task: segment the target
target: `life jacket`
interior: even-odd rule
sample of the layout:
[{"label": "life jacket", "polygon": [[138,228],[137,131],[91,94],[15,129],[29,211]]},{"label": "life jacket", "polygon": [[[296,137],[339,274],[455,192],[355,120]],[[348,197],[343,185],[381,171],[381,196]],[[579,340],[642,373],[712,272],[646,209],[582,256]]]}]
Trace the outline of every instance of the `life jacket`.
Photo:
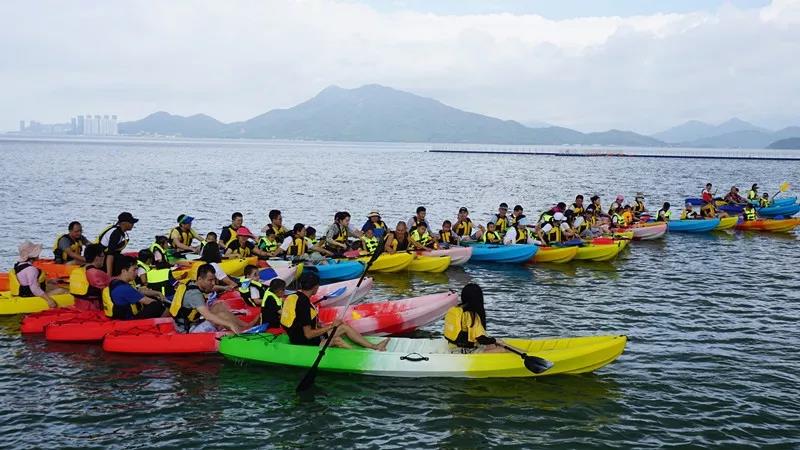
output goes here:
[{"label": "life jacket", "polygon": [[137,315],[139,311],[139,307],[137,304],[125,305],[115,305],[111,296],[111,291],[117,286],[126,282],[114,278],[110,283],[109,286],[103,289],[101,294],[103,310],[106,316],[113,319],[117,319],[126,320]]},{"label": "life jacket", "polygon": [[516,244],[527,244],[529,236],[529,234],[528,230],[524,228],[520,230],[518,227],[516,231],[517,235],[514,242]]},{"label": "life jacket", "polygon": [[543,235],[545,239],[545,241],[549,244],[560,242],[562,241],[562,234],[560,224],[551,223],[551,229]]},{"label": "life jacket", "polygon": [[632,210],[636,213],[641,213],[646,211],[646,209],[645,205],[643,201],[636,199]]},{"label": "life jacket", "polygon": [[334,240],[338,242],[345,243],[348,241],[348,228],[344,227],[337,223],[336,225],[337,227],[338,232],[334,239]]},{"label": "life jacket", "polygon": [[759,206],[762,207],[768,207],[770,203],[769,199],[766,199],[762,197],[759,201]]},{"label": "life jacket", "polygon": [[417,229],[411,232],[411,238],[418,243],[424,247],[432,248],[436,248],[436,243],[431,236],[427,230],[424,234],[420,235]]},{"label": "life jacket", "polygon": [[398,239],[396,234],[395,237],[393,241],[392,242],[392,246],[395,251],[401,250],[399,251],[407,250],[409,246],[409,244],[408,233],[406,233],[405,238],[402,242]]},{"label": "life jacket", "polygon": [[179,224],[171,230],[170,229],[169,240],[171,246],[174,239],[174,236],[177,231],[178,238],[180,242],[187,246],[191,245],[192,241],[198,236],[194,229],[191,228],[187,231],[182,230]]},{"label": "life jacket", "polygon": [[485,330],[480,318],[477,314],[470,312],[465,312],[461,306],[454,306],[447,311],[444,320],[444,329],[443,334],[448,342],[459,347],[474,348],[477,344],[477,338],[486,334]]},{"label": "life jacket", "polygon": [[692,217],[694,217],[694,210],[690,211],[686,209],[683,209],[680,216],[681,220],[685,220],[690,218],[690,212],[692,213]]},{"label": "life jacket", "polygon": [[491,243],[493,244],[502,242],[502,238],[498,232],[496,231],[490,232],[488,231],[483,234],[482,238],[482,242],[485,243]]},{"label": "life jacket", "polygon": [[446,243],[451,245],[455,245],[459,242],[455,235],[453,234],[452,230],[450,231],[446,231],[440,230],[439,232],[440,238],[443,243]]},{"label": "life jacket", "polygon": [[759,198],[758,195],[757,191],[756,191],[752,189],[748,191],[747,195],[747,199],[751,201],[758,201]]},{"label": "life jacket", "polygon": [[626,220],[621,214],[615,213],[612,215],[612,225],[618,227],[625,227],[626,225]]},{"label": "life jacket", "polygon": [[175,293],[174,282],[175,281],[169,268],[157,268],[146,266],[141,268],[149,267],[145,270],[146,282],[147,280],[146,286],[150,289],[160,292],[166,297],[170,297]]},{"label": "life jacket", "polygon": [[584,220],[580,223],[576,229],[576,231],[579,235],[583,233],[591,228],[591,224],[590,221],[584,218]]},{"label": "life jacket", "polygon": [[[155,259],[156,252],[161,255],[161,262],[160,264],[164,265],[168,264],[167,254],[166,250],[162,247],[156,242],[154,242],[149,246],[149,250],[153,253]],[[202,255],[202,247],[200,252]]]},{"label": "life jacket", "polygon": [[270,223],[269,227],[275,232],[276,240],[280,242],[281,241],[289,234],[289,232],[286,228],[282,226],[277,228],[274,224]]},{"label": "life jacket", "polygon": [[287,256],[300,256],[306,254],[306,243],[305,238],[298,238],[296,237],[292,239],[292,243],[289,247],[286,252]]},{"label": "life jacket", "polygon": [[81,239],[77,240],[72,239],[69,234],[62,234],[56,238],[53,248],[54,258],[55,262],[62,264],[67,262],[73,260],[66,252],[59,249],[59,243],[62,238],[66,238],[69,239],[70,243],[69,249],[74,253],[81,254],[83,246],[83,243]]},{"label": "life jacket", "polygon": [[236,230],[238,230],[232,227],[232,225],[230,225],[226,227],[230,234],[230,238],[225,242],[223,244],[224,247],[227,247],[232,241],[237,240],[238,234]]},{"label": "life jacket", "polygon": [[661,209],[657,212],[656,221],[670,221],[671,215],[671,211],[665,211]]},{"label": "life jacket", "polygon": [[551,209],[542,213],[539,218],[538,223],[543,225],[544,224],[551,223],[552,225],[554,218],[554,213]]},{"label": "life jacket", "polygon": [[[13,270],[9,272],[9,288],[11,295],[23,297],[35,297],[30,287],[31,286],[22,286],[19,281],[18,277],[16,275],[23,270],[33,265],[29,262],[17,262],[14,266]],[[37,280],[37,282],[43,290],[46,290],[46,275],[44,271],[40,269],[36,269],[39,273]]]},{"label": "life jacket", "polygon": [[250,306],[259,306],[259,303],[256,303],[256,299],[252,298],[251,288],[255,287],[259,293],[259,297],[257,300],[261,301],[265,298],[267,287],[259,281],[255,281],[243,276],[237,280],[239,285],[238,290],[243,300]]},{"label": "life jacket", "polygon": [[105,271],[92,265],[86,265],[79,268],[75,269],[70,273],[69,284],[69,288],[70,294],[79,297],[90,299],[101,299],[102,295],[102,288],[95,287],[90,284],[88,280],[88,274],[90,270],[105,273]]},{"label": "life jacket", "polygon": [[469,237],[472,233],[473,228],[471,219],[467,218],[466,217],[465,221],[459,223],[452,229],[456,234],[462,237]]},{"label": "life jacket", "polygon": [[386,222],[380,221],[376,222],[378,223],[372,222],[372,224],[376,230],[387,230],[388,228],[385,223]]},{"label": "life jacket", "polygon": [[364,248],[364,250],[371,254],[375,252],[379,245],[378,239],[374,236],[370,238],[366,236],[362,236],[361,238]]},{"label": "life jacket", "polygon": [[247,245],[241,248],[238,238],[236,242],[231,242],[227,249],[238,255],[241,258],[248,258],[251,254],[251,248]]},{"label": "life jacket", "polygon": [[522,214],[520,216],[516,216],[512,215],[511,218],[510,228],[511,227],[516,227],[516,226],[518,222],[526,217],[526,215]]},{"label": "life jacket", "polygon": [[704,217],[708,217],[712,218],[716,216],[716,209],[712,203],[708,203],[701,208],[701,215]]},{"label": "life jacket", "polygon": [[[297,316],[296,310],[296,306],[300,293],[292,293],[283,300],[282,305],[280,323],[284,328],[291,328]],[[310,301],[311,306],[311,320],[315,319],[318,315],[317,307]]]},{"label": "life jacket", "polygon": [[259,249],[263,250],[267,252],[272,252],[276,250],[279,246],[279,245],[276,241],[272,241],[266,238],[266,236],[259,237],[258,245]]},{"label": "life jacket", "polygon": [[758,219],[757,213],[755,209],[753,208],[747,209],[746,207],[743,212],[745,220],[746,221],[754,221]]},{"label": "life jacket", "polygon": [[200,290],[192,281],[188,284],[178,284],[169,309],[169,312],[175,320],[177,324],[182,325],[187,333],[191,327],[204,321],[205,320],[197,309],[183,306],[183,300],[187,291],[192,290]]},{"label": "life jacket", "polygon": [[495,214],[496,219],[495,222],[496,231],[501,234],[505,234],[506,231],[508,227],[508,219],[506,216],[502,216],[499,214]]},{"label": "life jacket", "polygon": [[[119,229],[119,224],[112,224],[103,229],[99,235],[95,243],[103,245],[102,241],[106,234],[110,233],[114,231],[114,229]],[[114,249],[106,248],[106,249],[113,253],[118,253],[123,251],[127,246],[129,239],[126,233],[124,233],[120,228],[120,232],[123,234],[124,238],[119,247]]]},{"label": "life jacket", "polygon": [[573,211],[576,216],[581,214],[584,212],[585,208],[582,206],[577,206],[577,203],[573,203],[571,206]]}]

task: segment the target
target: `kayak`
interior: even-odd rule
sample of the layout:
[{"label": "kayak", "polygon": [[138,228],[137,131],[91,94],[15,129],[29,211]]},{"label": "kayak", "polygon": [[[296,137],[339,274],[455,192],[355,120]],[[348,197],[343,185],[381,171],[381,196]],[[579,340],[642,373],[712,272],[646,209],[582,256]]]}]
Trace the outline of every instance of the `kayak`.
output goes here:
[{"label": "kayak", "polygon": [[363,271],[365,265],[357,261],[339,261],[330,259],[327,264],[320,264],[311,266],[306,263],[303,270],[317,271],[321,281],[335,281],[348,280],[354,278],[359,277]]},{"label": "kayak", "polygon": [[138,327],[133,329],[109,332],[104,338],[102,346],[104,351],[118,353],[147,354],[181,354],[214,353],[218,350],[220,337],[230,333],[226,332],[181,333],[177,330],[174,323],[161,322],[147,327]]},{"label": "kayak", "polygon": [[0,292],[9,290],[9,277],[8,273],[0,273]]},{"label": "kayak", "polygon": [[753,221],[743,221],[735,226],[736,230],[750,231],[781,232],[789,232],[800,225],[800,220],[796,219],[760,219]]},{"label": "kayak", "polygon": [[671,232],[689,232],[693,233],[708,232],[714,230],[720,223],[719,217],[714,219],[674,220],[668,222],[668,230]]},{"label": "kayak", "polygon": [[574,260],[608,261],[616,257],[620,252],[626,246],[628,241],[615,242],[608,244],[586,244],[583,246],[577,247],[577,251]]},{"label": "kayak", "polygon": [[286,284],[290,284],[296,278],[297,274],[303,270],[303,266],[302,264],[298,266],[275,267],[260,269],[259,276],[260,280],[265,282],[270,281],[275,278],[279,278],[286,282]]},{"label": "kayak", "polygon": [[377,335],[406,334],[412,332],[416,329],[434,322],[442,318],[449,309],[459,303],[458,294],[451,292],[435,294],[400,300],[369,303],[349,306],[346,312],[342,315],[343,306],[320,308],[318,317],[321,324],[328,324],[340,317],[351,327],[362,334]]},{"label": "kayak", "polygon": [[642,223],[636,224],[626,229],[633,233],[633,240],[654,240],[663,237],[667,231],[667,224],[663,222],[654,222],[650,223]]},{"label": "kayak", "polygon": [[541,246],[530,262],[539,263],[565,263],[575,258],[579,247],[575,246],[565,247],[551,247]]},{"label": "kayak", "polygon": [[123,331],[141,327],[149,327],[159,323],[174,323],[173,318],[167,317],[127,320],[110,320],[103,315],[99,319],[89,320],[80,318],[70,319],[49,324],[44,329],[45,337],[48,341],[67,342],[100,342],[106,334],[116,331]]},{"label": "kayak", "polygon": [[[34,313],[51,309],[45,299],[40,297],[23,297],[11,295],[9,291],[0,292],[0,315],[9,315]],[[68,307],[74,305],[74,297],[70,294],[57,294],[50,297],[57,303],[59,307]]]},{"label": "kayak", "polygon": [[[319,307],[340,306],[347,303],[358,282],[358,278],[346,281],[324,285],[320,286],[317,293],[311,298],[312,302],[317,303]],[[366,296],[373,286],[373,279],[370,277],[365,277],[361,284],[355,292],[352,303]]]},{"label": "kayak", "polygon": [[27,315],[22,319],[20,328],[21,334],[28,334],[43,333],[46,326],[50,324],[64,321],[77,320],[84,320],[88,321],[101,320],[105,319],[104,311],[94,309],[79,309],[72,307],[67,308],[58,308]]},{"label": "kayak", "polygon": [[[391,254],[385,253],[380,255],[373,264],[369,268],[369,272],[381,272],[390,273],[399,272],[407,269],[411,264],[414,258],[414,255],[404,252],[398,252],[400,253]],[[370,256],[365,256],[357,259],[359,261],[365,264],[369,261]]]},{"label": "kayak", "polygon": [[538,246],[534,244],[499,245],[491,244],[481,244],[470,245],[473,251],[472,255],[471,262],[485,262],[508,263],[523,263],[529,261],[537,252]]},{"label": "kayak", "polygon": [[730,217],[720,217],[720,223],[714,230],[718,231],[721,230],[727,230],[732,228],[736,225],[739,220],[739,216],[734,216]]},{"label": "kayak", "polygon": [[[257,257],[251,256],[252,257],[237,259],[224,259],[219,264],[223,271],[228,275],[232,277],[238,277],[243,275],[244,268],[248,265],[257,265]],[[195,280],[197,276],[197,269],[206,262],[194,260],[192,261],[180,261],[179,264],[187,264],[187,268],[183,269],[174,270],[175,277],[179,278],[183,272],[187,272],[190,280]]]},{"label": "kayak", "polygon": [[414,272],[422,272],[439,273],[447,270],[451,263],[451,256],[420,256],[419,254],[415,254],[413,260],[406,270]]},{"label": "kayak", "polygon": [[[505,343],[534,356],[545,358],[555,364],[549,370],[537,375],[527,370],[521,357],[513,353],[452,353],[446,340],[442,338],[429,339],[391,338],[385,351],[381,352],[358,348],[352,349],[329,348],[319,364],[320,370],[337,372],[396,377],[436,377],[499,378],[545,376],[561,374],[578,374],[594,371],[616,360],[623,353],[627,340],[625,335],[538,339],[504,339]],[[287,336],[258,335],[254,336],[227,336],[221,339],[219,352],[231,360],[300,367],[310,367],[317,358],[320,349],[315,346],[290,345]],[[378,343],[381,338],[367,338],[373,342]]]},{"label": "kayak", "polygon": [[472,256],[473,251],[471,247],[454,246],[447,249],[442,249],[426,251],[418,251],[416,254],[426,256],[450,256],[451,258],[450,266],[461,266],[467,263]]},{"label": "kayak", "polygon": [[788,205],[773,206],[762,208],[758,208],[756,209],[759,216],[764,217],[770,218],[780,216],[786,217],[790,217],[800,212],[800,205],[796,204],[786,204]]},{"label": "kayak", "polygon": [[[797,202],[797,196],[791,197],[782,197],[773,199],[770,206],[777,206],[793,204]],[[702,206],[704,203],[701,198],[686,198],[686,203],[691,204],[695,206]],[[737,206],[735,205],[730,205],[724,202],[717,202],[717,205],[722,206]]]},{"label": "kayak", "polygon": [[46,273],[48,278],[68,278],[71,272],[81,266],[78,264],[63,264],[57,263],[52,259],[37,259],[33,261],[33,265]]}]

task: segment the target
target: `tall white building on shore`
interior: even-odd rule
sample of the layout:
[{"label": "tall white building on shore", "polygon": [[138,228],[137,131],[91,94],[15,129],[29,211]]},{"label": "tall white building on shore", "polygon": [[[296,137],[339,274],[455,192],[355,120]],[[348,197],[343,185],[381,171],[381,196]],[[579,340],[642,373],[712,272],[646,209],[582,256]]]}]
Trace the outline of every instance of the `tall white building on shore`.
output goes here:
[{"label": "tall white building on shore", "polygon": [[118,122],[117,115],[92,115],[88,114],[84,116],[77,116],[74,120],[75,127],[73,134],[89,136],[113,136],[118,135]]}]

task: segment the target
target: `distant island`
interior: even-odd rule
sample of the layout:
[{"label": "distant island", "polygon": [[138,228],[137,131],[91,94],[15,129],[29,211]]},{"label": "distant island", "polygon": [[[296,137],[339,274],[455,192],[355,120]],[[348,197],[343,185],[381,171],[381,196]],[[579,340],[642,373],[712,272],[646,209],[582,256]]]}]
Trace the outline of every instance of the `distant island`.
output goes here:
[{"label": "distant island", "polygon": [[770,144],[767,148],[770,149],[796,149],[800,150],[800,137],[795,137],[793,138],[789,138],[776,141]]},{"label": "distant island", "polygon": [[224,123],[203,113],[186,117],[163,112],[156,112],[140,120],[119,123],[119,133],[127,135],[153,135],[207,138],[289,139],[306,140],[503,144],[554,145],[592,145],[658,147],[666,146],[691,147],[763,148],[778,140],[800,136],[800,127],[791,127],[773,132],[735,118],[716,126],[694,121],[649,136],[622,130],[587,133],[556,126],[531,127],[512,120],[505,120],[457,109],[433,99],[375,84],[352,89],[330,86],[309,100],[288,109],[275,109],[242,122]]}]

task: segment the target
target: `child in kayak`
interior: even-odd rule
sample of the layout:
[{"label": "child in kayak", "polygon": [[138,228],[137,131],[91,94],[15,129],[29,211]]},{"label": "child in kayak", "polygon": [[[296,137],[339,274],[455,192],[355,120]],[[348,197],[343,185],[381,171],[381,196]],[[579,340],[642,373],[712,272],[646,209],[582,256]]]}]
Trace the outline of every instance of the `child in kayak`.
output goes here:
[{"label": "child in kayak", "polygon": [[452,230],[452,224],[450,220],[445,220],[442,224],[442,228],[439,232],[439,242],[442,248],[448,249],[452,246],[457,246],[460,241],[459,235]]},{"label": "child in kayak", "polygon": [[485,328],[486,324],[486,315],[482,290],[479,285],[471,283],[464,286],[461,295],[461,303],[449,309],[445,316],[443,333],[450,346],[451,353],[483,353],[506,352],[502,346],[503,342],[487,335]]},{"label": "child in kayak", "polygon": [[759,202],[759,206],[763,208],[769,206],[771,202],[770,203],[769,195],[766,191],[762,196]]},{"label": "child in kayak", "polygon": [[665,202],[662,207],[662,208],[658,210],[656,215],[655,222],[670,222],[671,213],[670,208],[671,206],[669,202]]},{"label": "child in kayak", "polygon": [[[317,293],[319,286],[319,277],[313,273],[303,273],[299,279],[300,290],[288,296],[283,302],[280,323],[287,334],[291,343],[295,345],[306,345],[319,346],[323,345],[326,339],[331,339],[331,346],[349,349],[353,347],[342,337],[346,337],[352,342],[362,347],[384,352],[389,341],[388,337],[377,344],[373,344],[367,340],[359,333],[344,323],[338,318],[330,325],[320,326],[318,319],[318,312],[316,306],[312,304],[310,298]],[[331,337],[330,332],[338,325],[335,335]]]},{"label": "child in kayak", "polygon": [[486,230],[483,234],[481,240],[483,243],[492,244],[501,244],[503,243],[501,235],[496,229],[496,225],[495,222],[487,222]]}]

